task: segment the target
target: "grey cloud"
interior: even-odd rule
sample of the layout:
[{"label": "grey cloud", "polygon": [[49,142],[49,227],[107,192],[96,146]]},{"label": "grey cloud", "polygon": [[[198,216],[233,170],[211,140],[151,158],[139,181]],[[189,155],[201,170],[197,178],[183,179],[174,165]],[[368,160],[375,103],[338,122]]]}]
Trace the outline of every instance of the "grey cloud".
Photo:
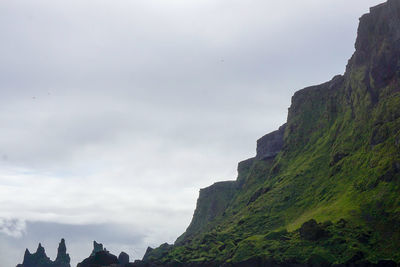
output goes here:
[{"label": "grey cloud", "polygon": [[12,219],[0,218],[0,233],[2,233],[12,237],[16,237],[17,238],[22,236],[26,231],[26,225],[24,221],[17,219]]}]

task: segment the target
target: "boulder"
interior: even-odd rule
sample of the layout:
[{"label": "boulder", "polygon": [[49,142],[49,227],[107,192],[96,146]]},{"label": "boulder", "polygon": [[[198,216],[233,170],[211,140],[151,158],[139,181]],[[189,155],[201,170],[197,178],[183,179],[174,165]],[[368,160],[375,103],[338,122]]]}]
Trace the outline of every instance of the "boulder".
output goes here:
[{"label": "boulder", "polygon": [[325,232],[319,224],[313,219],[303,223],[303,224],[299,230],[300,234],[300,237],[303,239],[313,241],[319,240],[321,238],[325,235]]}]

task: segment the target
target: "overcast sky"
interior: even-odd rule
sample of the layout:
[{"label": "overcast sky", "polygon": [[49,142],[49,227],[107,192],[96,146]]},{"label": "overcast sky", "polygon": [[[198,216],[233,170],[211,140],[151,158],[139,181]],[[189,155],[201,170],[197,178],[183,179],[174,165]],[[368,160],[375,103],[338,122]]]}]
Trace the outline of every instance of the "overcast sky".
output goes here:
[{"label": "overcast sky", "polygon": [[10,267],[22,262],[25,247],[35,252],[38,242],[42,242],[49,256],[54,260],[59,240],[64,237],[74,265],[90,254],[93,239],[103,243],[115,255],[124,249],[133,259],[142,257],[146,247],[174,241],[188,226],[195,207],[199,189],[218,181],[235,179],[237,163],[255,155],[256,139],[285,123],[292,93],[304,87],[328,81],[336,74],[342,74],[353,51],[358,19],[369,7],[383,1],[367,0],[300,0],[282,1],[260,0],[45,0],[1,0],[0,8],[0,266]]}]

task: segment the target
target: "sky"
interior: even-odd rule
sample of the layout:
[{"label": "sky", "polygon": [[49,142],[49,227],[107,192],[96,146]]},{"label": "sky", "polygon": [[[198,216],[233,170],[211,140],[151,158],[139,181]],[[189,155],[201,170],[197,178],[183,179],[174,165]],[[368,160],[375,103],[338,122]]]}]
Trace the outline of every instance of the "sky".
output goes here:
[{"label": "sky", "polygon": [[55,259],[59,239],[64,238],[74,266],[90,254],[93,240],[103,243],[112,253],[127,252],[132,260],[141,258],[148,245],[154,247],[166,242],[172,243],[189,225],[200,189],[221,180],[235,180],[237,163],[255,155],[256,139],[276,129],[285,122],[292,94],[302,88],[327,81],[337,74],[342,74],[353,51],[359,17],[381,1],[369,0],[302,0],[282,1],[260,0],[55,0],[2,0],[0,7],[0,267],[11,267],[22,262],[25,247],[33,252],[41,241],[49,257]]}]

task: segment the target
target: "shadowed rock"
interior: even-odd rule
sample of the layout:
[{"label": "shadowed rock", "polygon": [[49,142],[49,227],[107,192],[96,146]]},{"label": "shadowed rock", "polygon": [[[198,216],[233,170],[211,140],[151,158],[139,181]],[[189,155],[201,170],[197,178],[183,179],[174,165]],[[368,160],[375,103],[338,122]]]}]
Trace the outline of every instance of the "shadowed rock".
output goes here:
[{"label": "shadowed rock", "polygon": [[89,257],[84,260],[80,263],[78,263],[77,267],[100,267],[113,266],[117,267],[119,264],[118,258],[114,255],[107,251],[102,251],[96,252],[95,255]]},{"label": "shadowed rock", "polygon": [[90,256],[94,256],[97,252],[103,251],[107,251],[105,250],[107,249],[103,248],[103,244],[102,243],[98,243],[95,241],[93,241],[93,248],[92,252]]},{"label": "shadowed rock", "polygon": [[264,160],[275,157],[282,149],[284,142],[283,138],[286,126],[286,124],[283,124],[278,130],[265,135],[258,140],[257,141],[257,150],[256,159],[259,160]]},{"label": "shadowed rock", "polygon": [[49,257],[46,255],[45,251],[40,242],[37,249],[35,253],[31,254],[27,248],[24,255],[23,263],[16,266],[19,267],[70,267],[70,258],[66,251],[65,239],[62,239],[59,245],[58,250],[57,257],[55,261],[51,261]]},{"label": "shadowed rock", "polygon": [[307,240],[314,241],[319,239],[323,237],[325,233],[321,226],[315,221],[316,220],[311,219],[303,224],[299,230],[301,238]]},{"label": "shadowed rock", "polygon": [[121,252],[118,258],[105,249],[101,243],[97,243],[95,240],[93,243],[93,250],[90,256],[82,261],[83,262],[78,263],[77,267],[125,267],[129,266],[129,256],[126,252]]},{"label": "shadowed rock", "polygon": [[126,266],[129,262],[129,255],[127,253],[123,252],[121,252],[118,257],[118,260],[121,267],[122,267]]},{"label": "shadowed rock", "polygon": [[69,267],[70,265],[70,258],[69,254],[66,253],[66,249],[65,240],[63,239],[61,239],[61,241],[59,245],[58,250],[57,256],[55,262],[56,265],[62,267]]}]

